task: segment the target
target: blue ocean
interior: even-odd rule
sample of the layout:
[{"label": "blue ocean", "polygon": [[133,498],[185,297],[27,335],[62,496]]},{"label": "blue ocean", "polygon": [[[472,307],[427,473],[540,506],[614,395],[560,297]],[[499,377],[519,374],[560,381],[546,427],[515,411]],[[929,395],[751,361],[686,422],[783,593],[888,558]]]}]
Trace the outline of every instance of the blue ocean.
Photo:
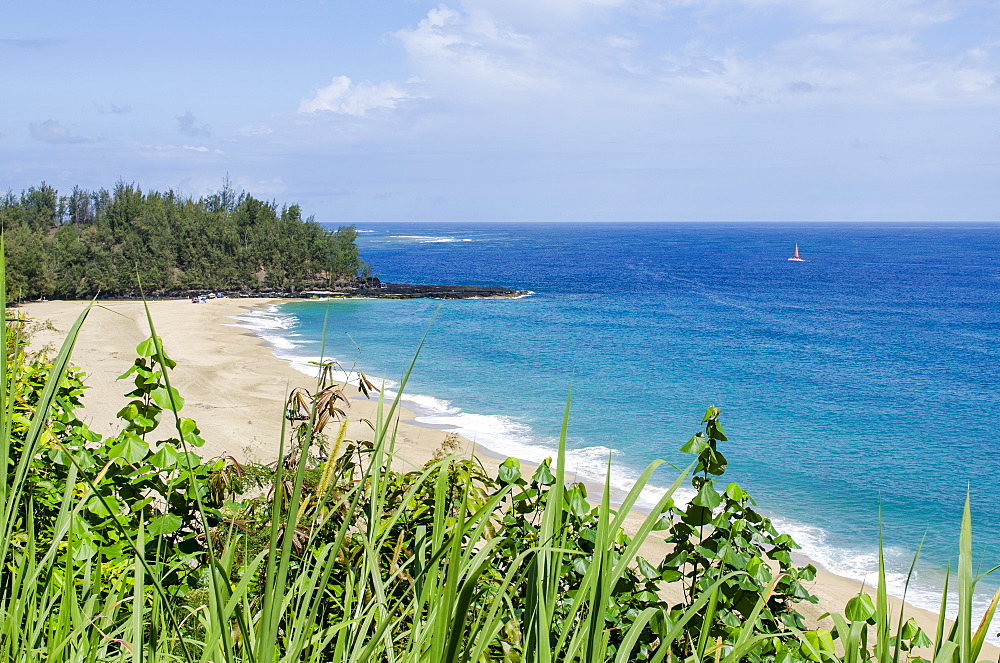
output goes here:
[{"label": "blue ocean", "polygon": [[[1000,562],[1000,388],[1000,225],[926,224],[375,224],[358,226],[362,256],[382,280],[397,283],[500,285],[533,292],[520,299],[293,302],[247,322],[273,343],[278,354],[301,367],[322,354],[396,386],[429,325],[430,331],[405,395],[422,423],[456,431],[495,452],[534,461],[552,455],[570,388],[572,392],[569,432],[571,469],[580,479],[600,480],[611,454],[613,490],[625,490],[648,462],[660,457],[680,466],[691,461],[677,450],[697,430],[706,406],[718,406],[730,441],[720,447],[731,463],[725,479],[741,483],[780,527],[794,536],[807,557],[839,575],[873,581],[881,511],[893,592],[898,594],[913,553],[926,536],[916,581],[907,598],[935,610],[944,567],[956,556],[960,515],[967,490],[971,491],[977,553],[985,569]],[[677,474],[665,465],[644,495],[650,502]],[[804,261],[788,261],[797,243]],[[984,584],[984,596],[998,584]]]}]

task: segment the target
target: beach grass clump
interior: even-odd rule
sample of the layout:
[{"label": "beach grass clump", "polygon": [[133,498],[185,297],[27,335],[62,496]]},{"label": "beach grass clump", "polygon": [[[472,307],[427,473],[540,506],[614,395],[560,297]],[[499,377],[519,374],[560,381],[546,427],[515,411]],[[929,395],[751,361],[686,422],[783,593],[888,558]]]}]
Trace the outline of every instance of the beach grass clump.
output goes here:
[{"label": "beach grass clump", "polygon": [[[300,392],[286,418],[278,461],[270,466],[203,459],[194,451],[202,442],[196,422],[181,415],[184,398],[170,385],[171,362],[153,327],[122,379],[130,382],[118,435],[104,439],[79,420],[83,376],[70,366],[70,352],[90,308],[81,314],[54,360],[27,355],[21,324],[5,322],[7,351],[0,354],[3,400],[0,429],[0,660],[7,661],[458,662],[651,661],[894,663],[912,658],[914,648],[930,646],[934,663],[971,663],[977,659],[986,631],[971,629],[971,613],[961,608],[955,628],[939,628],[933,639],[908,621],[891,619],[882,582],[875,602],[860,596],[832,618],[835,628],[807,630],[794,606],[810,598],[803,585],[815,571],[790,565],[791,539],[778,533],[740,486],[719,482],[727,466],[718,444],[727,441],[715,407],[683,449],[696,457],[628,535],[625,521],[659,463],[648,466],[621,504],[611,504],[607,484],[598,499],[589,499],[585,485],[566,482],[565,448],[569,403],[557,454],[527,475],[516,459],[506,460],[492,477],[476,459],[447,453],[412,472],[395,471],[394,403],[380,399],[370,438],[348,441],[335,385],[321,382],[315,393]],[[971,605],[971,525],[965,520],[958,576],[962,601]],[[649,537],[665,537],[672,550],[662,559],[644,559],[639,550]],[[686,505],[674,500],[675,491],[689,480],[697,496]]]}]

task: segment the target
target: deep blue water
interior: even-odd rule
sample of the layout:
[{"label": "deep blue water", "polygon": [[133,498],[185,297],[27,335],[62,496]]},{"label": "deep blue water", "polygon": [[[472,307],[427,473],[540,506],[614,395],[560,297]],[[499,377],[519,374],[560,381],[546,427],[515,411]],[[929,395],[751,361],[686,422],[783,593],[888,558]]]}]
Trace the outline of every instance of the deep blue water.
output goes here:
[{"label": "deep blue water", "polygon": [[[927,533],[920,582],[929,591],[957,547],[958,522],[967,487],[971,489],[978,548],[986,565],[1000,562],[1000,460],[996,433],[1000,419],[1000,225],[721,224],[495,225],[359,225],[362,256],[389,282],[501,285],[534,291],[533,296],[516,300],[410,301],[363,300],[292,303],[280,306],[278,342],[285,357],[318,357],[323,317],[330,310],[326,355],[396,382],[400,378],[435,311],[437,316],[407,391],[416,398],[422,422],[455,429],[497,451],[536,460],[551,453],[571,383],[570,443],[579,474],[598,477],[614,449],[615,482],[622,487],[653,458],[688,464],[677,450],[697,429],[706,406],[719,406],[730,441],[721,448],[731,462],[727,479],[739,482],[802,543],[806,554],[835,571],[858,578],[874,568],[880,505],[891,562],[902,573],[921,536]],[[665,487],[673,478],[668,467],[653,482]],[[797,242],[805,262],[787,261]]]}]

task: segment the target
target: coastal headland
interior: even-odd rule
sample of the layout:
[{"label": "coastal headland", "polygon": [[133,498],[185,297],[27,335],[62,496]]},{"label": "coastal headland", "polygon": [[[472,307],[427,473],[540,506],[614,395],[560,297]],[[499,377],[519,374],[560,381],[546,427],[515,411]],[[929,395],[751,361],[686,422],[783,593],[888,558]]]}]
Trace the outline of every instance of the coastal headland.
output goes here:
[{"label": "coastal headland", "polygon": [[[222,298],[193,306],[189,299],[152,301],[149,305],[157,335],[162,338],[165,352],[178,364],[171,374],[171,382],[185,399],[183,415],[195,419],[207,444],[198,451],[203,457],[232,456],[239,460],[274,461],[278,455],[285,399],[293,387],[314,387],[314,380],[277,358],[263,340],[240,326],[236,318],[255,308],[269,308],[276,300],[269,298]],[[121,429],[116,414],[124,406],[131,384],[117,380],[133,363],[136,346],[150,334],[143,302],[121,300],[96,303],[82,328],[70,362],[87,373],[82,420],[98,433],[111,435]],[[415,468],[430,460],[447,442],[457,442],[460,453],[475,454],[494,477],[502,459],[477,446],[476,441],[459,438],[448,432],[415,423],[413,412],[401,407],[396,413],[399,423],[395,444],[401,470]],[[67,331],[88,302],[77,301],[50,301],[25,304],[16,309],[35,323],[33,347],[58,349]],[[831,621],[818,619],[826,612],[843,612],[845,603],[863,589],[861,583],[821,570],[808,589],[820,599],[818,605],[800,604],[797,609],[812,623],[831,628]],[[374,420],[378,402],[364,398],[352,386],[344,389],[350,397],[348,439],[360,439],[372,434],[364,420]],[[934,633],[936,614],[908,605],[905,611],[929,633]],[[648,559],[660,559],[667,550],[665,543],[653,536],[641,552]],[[986,644],[981,657],[997,660],[1000,648]],[[643,515],[635,513],[629,522],[636,528]],[[898,612],[899,600],[889,599]]]},{"label": "coastal headland", "polygon": [[[445,299],[467,299],[512,298],[526,296],[532,292],[499,286],[404,284],[385,283],[376,278],[358,278],[353,282],[331,286],[325,289],[314,289],[301,291],[272,289],[255,290],[245,289],[241,290],[223,289],[217,294],[222,294],[224,299],[257,300],[271,300],[334,297],[347,298],[412,299],[422,298]],[[146,299],[168,299],[208,297],[215,300],[216,292],[204,289],[146,293]],[[137,290],[123,294],[122,299],[143,299],[142,293]]]}]

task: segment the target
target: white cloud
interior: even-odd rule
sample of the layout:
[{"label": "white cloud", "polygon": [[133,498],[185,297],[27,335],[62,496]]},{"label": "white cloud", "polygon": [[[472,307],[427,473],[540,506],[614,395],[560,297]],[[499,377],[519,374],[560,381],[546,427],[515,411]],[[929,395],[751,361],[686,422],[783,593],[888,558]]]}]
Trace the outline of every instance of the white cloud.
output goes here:
[{"label": "white cloud", "polygon": [[955,79],[956,86],[962,91],[974,93],[981,92],[996,86],[998,82],[998,76],[996,73],[972,69],[963,69],[956,72]]},{"label": "white cloud", "polygon": [[217,148],[213,149],[206,146],[188,145],[187,144],[181,145],[165,144],[161,145],[145,144],[141,144],[139,147],[146,150],[151,150],[155,152],[164,154],[173,153],[175,154],[183,152],[194,152],[202,154],[223,154],[224,152]]},{"label": "white cloud", "polygon": [[263,124],[251,125],[243,127],[240,131],[240,135],[247,137],[254,137],[272,134],[274,130],[270,127]]},{"label": "white cloud", "polygon": [[466,14],[442,5],[429,11],[415,28],[397,31],[395,35],[404,46],[413,65],[431,89],[438,94],[461,95],[463,99],[487,101],[515,93],[534,93],[553,88],[556,82],[552,75],[560,73],[558,63],[550,61],[552,55],[544,41],[517,30],[480,6]]},{"label": "white cloud", "polygon": [[613,19],[618,15],[660,14],[659,2],[651,2],[639,0],[461,0],[461,6],[464,12],[476,20],[482,17],[520,32],[529,33],[547,32],[564,33],[585,29],[590,25]]},{"label": "white cloud", "polygon": [[928,103],[993,104],[999,102],[997,81],[1000,65],[992,44],[957,43],[950,49],[932,41],[938,38],[927,29],[962,17],[961,5],[950,0],[662,0],[458,0],[456,5],[437,5],[416,26],[395,32],[422,81],[421,90],[443,102],[496,107],[525,104],[542,113],[547,99],[554,108],[639,104],[699,108],[711,103],[822,104],[831,102],[866,107],[907,104],[917,100]]},{"label": "white cloud", "polygon": [[614,49],[625,50],[631,50],[636,48],[641,45],[641,40],[634,34],[611,34],[604,37],[604,42],[610,47]]},{"label": "white cloud", "polygon": [[376,84],[365,82],[355,84],[346,76],[335,76],[328,86],[318,89],[312,99],[303,100],[299,107],[299,113],[313,113],[325,111],[360,117],[378,109],[393,109],[412,97],[393,83],[387,82]]},{"label": "white cloud", "polygon": [[29,133],[34,139],[51,144],[69,144],[91,142],[86,138],[75,134],[69,129],[63,126],[56,120],[49,119],[45,121],[29,124]]},{"label": "white cloud", "polygon": [[268,179],[245,176],[241,176],[236,178],[239,188],[254,196],[260,198],[265,197],[273,197],[281,195],[287,191],[287,187],[281,177],[276,177]]},{"label": "white cloud", "polygon": [[981,49],[974,49],[971,56],[966,47],[949,55],[933,54],[921,40],[918,30],[880,31],[843,28],[810,33],[777,44],[758,65],[759,73],[779,72],[785,77],[806,80],[822,89],[836,91],[844,101],[859,106],[906,106],[915,102],[936,105],[994,105],[1000,102],[1000,91],[993,84],[1000,73],[1000,67]]},{"label": "white cloud", "polygon": [[880,24],[889,26],[894,29],[924,27],[944,22],[952,18],[955,13],[951,3],[945,0],[746,0],[737,0],[750,8],[766,8],[777,7],[789,11],[799,12],[822,23],[833,24]]}]

